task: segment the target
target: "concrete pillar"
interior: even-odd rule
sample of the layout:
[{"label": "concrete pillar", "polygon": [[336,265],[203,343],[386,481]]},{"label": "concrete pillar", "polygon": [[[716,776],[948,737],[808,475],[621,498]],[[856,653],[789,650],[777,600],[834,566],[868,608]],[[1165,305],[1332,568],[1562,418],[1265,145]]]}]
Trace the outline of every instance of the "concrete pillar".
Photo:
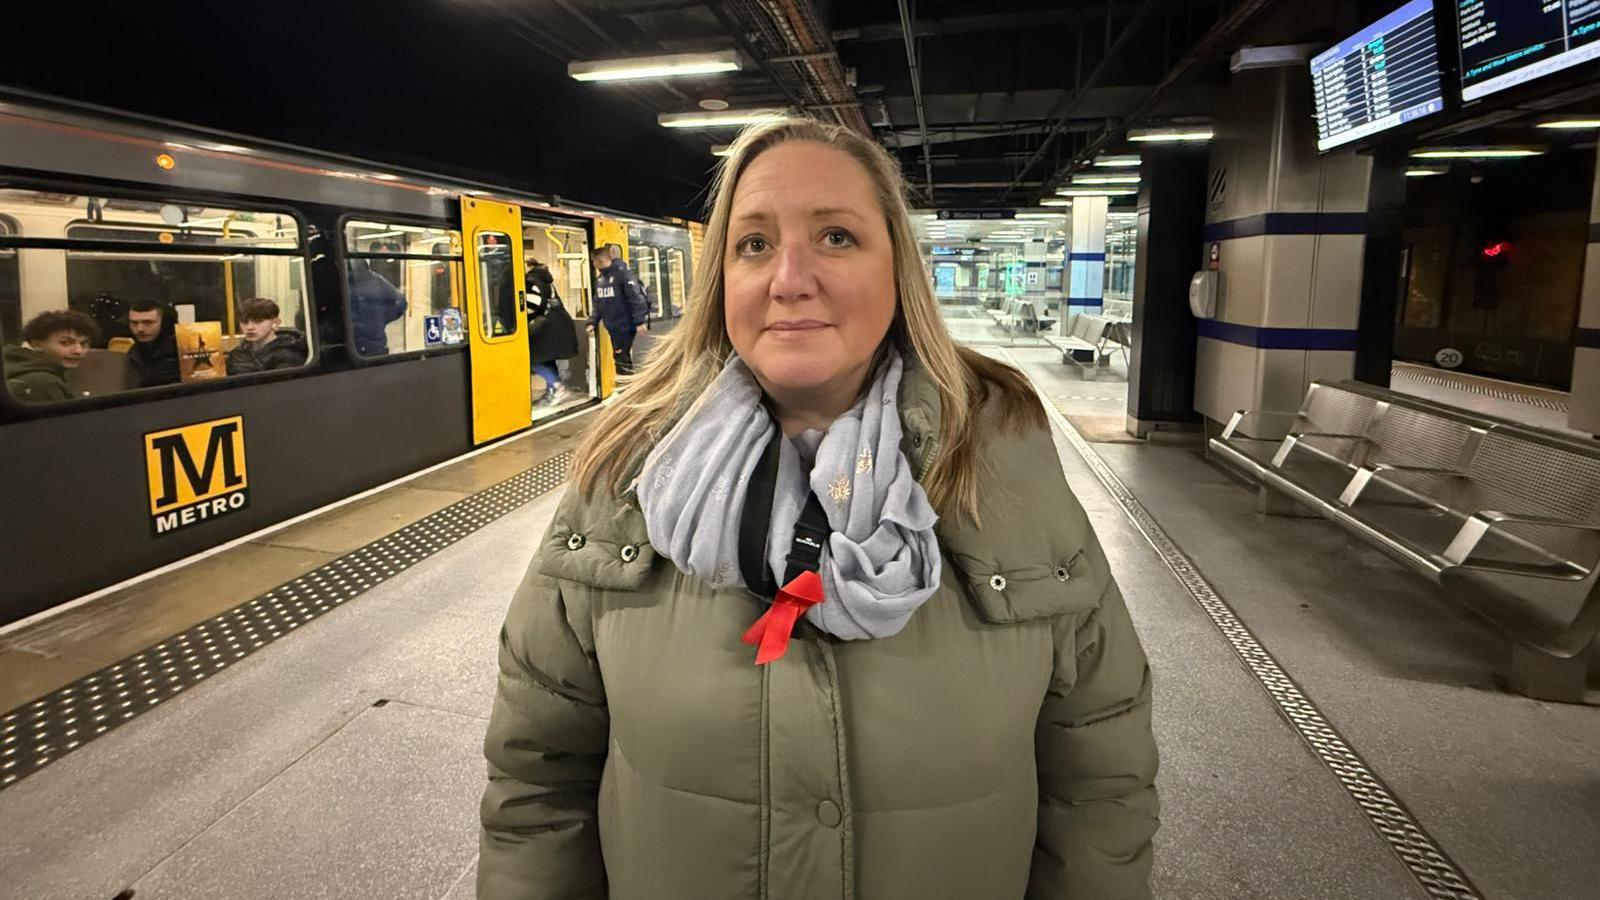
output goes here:
[{"label": "concrete pillar", "polygon": [[1072,318],[1081,313],[1098,313],[1103,309],[1105,257],[1105,235],[1109,202],[1107,197],[1078,197],[1072,202],[1065,283],[1068,307],[1058,326],[1062,334],[1067,333]]},{"label": "concrete pillar", "polygon": [[[1204,243],[1196,262],[1206,266],[1215,245],[1220,275],[1216,318],[1198,321],[1195,407],[1206,418],[1223,423],[1237,410],[1295,411],[1313,379],[1345,379],[1354,376],[1360,311],[1371,160],[1368,156],[1345,153],[1319,157],[1310,85],[1300,68],[1239,72],[1217,119],[1212,147]],[[1255,437],[1276,437],[1270,430]]]},{"label": "concrete pillar", "polygon": [[1142,437],[1166,424],[1195,421],[1194,390],[1196,342],[1196,321],[1188,305],[1188,287],[1195,270],[1193,247],[1202,237],[1207,199],[1206,177],[1208,161],[1206,148],[1180,145],[1152,145],[1143,152],[1141,188],[1138,203],[1138,233],[1127,409],[1127,432]]},{"label": "concrete pillar", "polygon": [[1569,428],[1600,436],[1600,164],[1592,190],[1591,212],[1585,268],[1580,299],[1569,407]]}]

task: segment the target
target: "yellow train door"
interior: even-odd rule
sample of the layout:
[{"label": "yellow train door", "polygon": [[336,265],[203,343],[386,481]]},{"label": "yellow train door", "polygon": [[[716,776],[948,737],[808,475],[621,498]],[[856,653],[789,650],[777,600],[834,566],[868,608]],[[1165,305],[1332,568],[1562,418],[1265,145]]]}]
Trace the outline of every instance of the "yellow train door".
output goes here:
[{"label": "yellow train door", "polygon": [[532,400],[525,309],[521,215],[518,206],[462,196],[462,229],[465,246],[466,300],[474,444],[480,444],[530,426]]},{"label": "yellow train door", "polygon": [[[616,371],[610,338],[604,326],[596,328],[600,381],[600,394],[602,398],[608,397],[614,392],[616,384]],[[621,248],[622,258],[626,259],[628,251],[628,230],[625,223],[597,217],[594,221],[594,247],[604,247],[614,244]]]}]

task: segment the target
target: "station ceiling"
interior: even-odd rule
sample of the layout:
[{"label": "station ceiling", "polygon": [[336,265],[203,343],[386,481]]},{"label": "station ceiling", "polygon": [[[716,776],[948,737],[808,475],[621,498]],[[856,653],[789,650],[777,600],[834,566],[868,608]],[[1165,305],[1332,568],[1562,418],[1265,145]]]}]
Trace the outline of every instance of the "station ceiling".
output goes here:
[{"label": "station ceiling", "polygon": [[[663,129],[656,116],[713,106],[798,108],[870,134],[898,155],[918,206],[1033,207],[1092,153],[1124,150],[1120,135],[1132,124],[1159,125],[1212,115],[1226,92],[1229,54],[1248,41],[1330,41],[1384,4],[1378,0],[743,0],[388,0],[384,3],[279,0],[271,4],[101,4],[90,15],[58,5],[24,4],[8,12],[7,35],[15,38],[0,59],[0,89],[13,88],[440,173],[458,175],[648,214],[698,216],[715,159],[709,149],[732,138],[732,130]],[[567,77],[571,61],[728,48],[739,52],[745,68],[738,73],[647,82],[581,83]]]}]

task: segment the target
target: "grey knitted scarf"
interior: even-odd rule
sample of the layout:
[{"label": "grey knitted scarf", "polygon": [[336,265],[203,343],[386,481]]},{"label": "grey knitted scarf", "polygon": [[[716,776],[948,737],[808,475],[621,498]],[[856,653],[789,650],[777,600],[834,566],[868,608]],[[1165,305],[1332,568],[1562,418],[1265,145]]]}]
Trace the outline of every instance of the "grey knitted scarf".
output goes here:
[{"label": "grey knitted scarf", "polygon": [[[782,441],[766,556],[776,581],[782,585],[796,521],[811,491],[822,501],[832,532],[822,554],[821,573],[825,600],[804,613],[811,624],[843,640],[878,638],[896,635],[939,584],[941,565],[934,529],[937,517],[900,449],[902,433],[896,399],[904,365],[898,354],[890,352],[863,399],[833,422],[825,433],[811,432]],[[720,589],[743,584],[738,558],[738,534],[747,486],[777,426],[762,402],[762,390],[747,365],[735,355],[690,411],[649,454],[635,487],[652,545],[685,573]]]}]

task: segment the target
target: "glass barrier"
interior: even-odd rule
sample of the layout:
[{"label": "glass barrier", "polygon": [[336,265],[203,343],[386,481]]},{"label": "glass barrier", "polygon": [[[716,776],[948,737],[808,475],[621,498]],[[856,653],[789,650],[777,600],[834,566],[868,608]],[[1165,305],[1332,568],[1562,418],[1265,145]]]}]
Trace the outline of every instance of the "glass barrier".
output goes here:
[{"label": "glass barrier", "polygon": [[22,403],[48,403],[304,366],[312,355],[309,290],[299,221],[283,212],[221,209],[190,204],[4,189],[0,198],[0,330],[7,390]]},{"label": "glass barrier", "polygon": [[370,358],[465,343],[462,238],[456,229],[352,220],[345,224],[346,287],[352,339],[357,355]]}]

